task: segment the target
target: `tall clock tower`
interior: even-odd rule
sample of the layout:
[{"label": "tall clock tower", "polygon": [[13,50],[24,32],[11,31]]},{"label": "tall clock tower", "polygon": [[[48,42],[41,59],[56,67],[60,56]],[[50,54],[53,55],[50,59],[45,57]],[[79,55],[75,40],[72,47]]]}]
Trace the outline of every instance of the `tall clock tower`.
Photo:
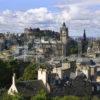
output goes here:
[{"label": "tall clock tower", "polygon": [[66,56],[67,54],[67,46],[69,38],[68,32],[68,28],[67,28],[65,23],[63,23],[62,27],[60,29],[60,40],[62,44],[62,56]]}]

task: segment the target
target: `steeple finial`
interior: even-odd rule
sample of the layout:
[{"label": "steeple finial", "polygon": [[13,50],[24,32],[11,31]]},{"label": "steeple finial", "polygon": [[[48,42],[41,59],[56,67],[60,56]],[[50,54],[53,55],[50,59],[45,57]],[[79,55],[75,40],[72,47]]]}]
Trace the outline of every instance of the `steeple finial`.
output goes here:
[{"label": "steeple finial", "polygon": [[16,85],[15,84],[15,73],[13,73],[12,80],[12,84]]}]

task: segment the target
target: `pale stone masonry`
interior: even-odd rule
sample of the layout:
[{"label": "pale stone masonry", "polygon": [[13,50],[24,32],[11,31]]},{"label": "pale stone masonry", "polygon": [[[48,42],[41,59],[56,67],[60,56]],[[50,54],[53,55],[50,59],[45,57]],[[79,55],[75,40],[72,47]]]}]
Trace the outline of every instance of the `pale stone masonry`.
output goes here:
[{"label": "pale stone masonry", "polygon": [[8,91],[9,96],[10,95],[14,95],[15,93],[19,93],[18,92],[15,81],[15,72],[12,77],[12,84]]}]

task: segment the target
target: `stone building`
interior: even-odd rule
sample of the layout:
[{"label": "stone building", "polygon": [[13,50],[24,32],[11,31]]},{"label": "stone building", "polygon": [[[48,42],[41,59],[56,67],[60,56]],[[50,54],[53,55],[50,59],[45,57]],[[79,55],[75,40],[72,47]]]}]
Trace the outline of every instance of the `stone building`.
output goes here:
[{"label": "stone building", "polygon": [[64,22],[62,26],[61,25],[59,36],[60,34],[60,39],[55,38],[51,38],[49,35],[49,37],[43,36],[40,38],[41,37],[36,38],[38,37],[33,38],[35,35],[35,33],[39,34],[43,31],[38,30],[40,29],[35,29],[29,28],[31,29],[25,28],[25,32],[23,33],[27,34],[27,36],[32,45],[36,52],[38,50],[39,51],[43,51],[43,53],[41,53],[47,57],[52,56],[50,55],[57,56],[65,56],[65,58],[68,52],[67,51],[67,45],[69,41],[69,38],[68,29],[65,24]]},{"label": "stone building", "polygon": [[91,42],[90,40],[87,50],[87,54],[92,57],[97,58],[95,57],[100,57],[100,41],[98,40],[92,40]]},{"label": "stone building", "polygon": [[[44,80],[46,83],[45,79],[41,78],[43,79],[36,80],[22,81],[16,82],[15,77],[15,73],[12,78],[12,82],[11,86],[8,91],[8,94],[11,95],[15,95],[19,93],[23,95],[24,97],[28,97],[36,95],[40,90],[44,90],[44,91],[48,92],[46,87],[44,83]],[[39,71],[39,74],[40,72],[42,76],[45,72],[44,71],[42,75],[42,71]]]},{"label": "stone building", "polygon": [[[91,65],[91,61],[81,61],[83,62],[69,61],[70,60],[64,61],[63,59],[62,63],[53,65],[51,68],[39,68],[38,71],[37,80],[20,81],[15,83],[15,76],[13,76],[13,79],[12,84],[9,90],[8,89],[8,94],[13,95],[15,93],[20,93],[27,97],[28,96],[33,96],[37,94],[41,89],[45,90],[50,96],[59,96],[72,95],[84,95],[87,90],[88,92],[86,94],[88,93],[91,94],[92,87],[93,89],[93,93],[95,93],[95,86],[98,93],[100,90],[100,85],[99,83],[100,77],[98,72],[98,77],[96,73],[96,68],[93,63]],[[90,80],[90,76],[94,76],[96,80]],[[79,92],[80,89],[80,94]],[[73,92],[76,91],[75,93]],[[84,83],[85,81],[85,85]]]}]

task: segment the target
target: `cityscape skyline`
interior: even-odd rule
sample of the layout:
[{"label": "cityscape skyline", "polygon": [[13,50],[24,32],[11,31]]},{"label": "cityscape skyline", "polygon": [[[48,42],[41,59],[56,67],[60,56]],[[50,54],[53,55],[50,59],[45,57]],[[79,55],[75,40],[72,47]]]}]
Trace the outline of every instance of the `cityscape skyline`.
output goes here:
[{"label": "cityscape skyline", "polygon": [[86,100],[100,100],[100,16],[100,0],[41,0],[0,0],[0,48],[0,100]]},{"label": "cityscape skyline", "polygon": [[26,27],[30,27],[34,28],[39,27],[42,29],[49,29],[57,31],[59,31],[59,29],[60,25],[64,22],[66,22],[66,24],[69,29],[69,34],[72,36],[82,36],[83,34],[83,30],[86,29],[87,36],[100,37],[100,17],[99,19],[100,11],[100,1],[98,0],[74,0],[76,1],[71,0],[65,1],[67,0],[52,0],[54,1],[46,0],[43,1],[39,0],[29,0],[31,1],[25,0],[26,1],[20,0],[9,0],[11,1],[5,0],[0,0],[0,5],[1,3],[0,10],[0,32],[19,32],[23,32],[24,28]]}]

